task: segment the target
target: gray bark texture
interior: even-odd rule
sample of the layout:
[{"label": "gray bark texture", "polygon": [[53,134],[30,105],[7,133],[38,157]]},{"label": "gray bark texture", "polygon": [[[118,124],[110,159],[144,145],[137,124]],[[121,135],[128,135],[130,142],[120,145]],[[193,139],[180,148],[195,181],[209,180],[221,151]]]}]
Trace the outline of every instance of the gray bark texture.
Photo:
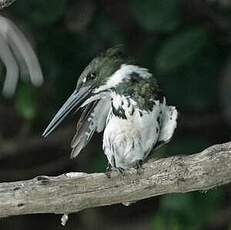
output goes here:
[{"label": "gray bark texture", "polygon": [[0,9],[2,9],[9,6],[10,5],[17,0],[0,0]]},{"label": "gray bark texture", "polygon": [[150,160],[143,165],[143,172],[139,175],[134,168],[127,171],[122,175],[116,172],[112,173],[111,178],[107,178],[104,173],[95,173],[91,174],[81,173],[69,173],[54,177],[39,176],[30,180],[5,183],[0,183],[0,217],[37,213],[65,213],[67,214],[80,211],[84,209],[121,203],[126,203],[143,199],[164,194],[175,193],[184,193],[194,191],[204,191],[231,182],[231,142],[215,145],[210,147],[199,153],[185,156],[181,155],[155,160]]}]

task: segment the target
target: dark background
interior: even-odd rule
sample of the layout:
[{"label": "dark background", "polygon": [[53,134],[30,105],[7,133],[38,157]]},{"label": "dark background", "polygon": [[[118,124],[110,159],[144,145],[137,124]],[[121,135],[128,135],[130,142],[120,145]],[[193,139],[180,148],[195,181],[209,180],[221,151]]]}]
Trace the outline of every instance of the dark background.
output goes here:
[{"label": "dark background", "polygon": [[[12,181],[32,178],[38,175],[58,175],[65,172],[76,171],[93,172],[105,170],[106,160],[102,151],[102,137],[98,133],[77,159],[69,160],[69,144],[74,133],[78,114],[69,119],[54,133],[46,139],[41,139],[41,134],[53,115],[74,89],[78,76],[92,58],[105,49],[117,44],[125,44],[129,54],[134,56],[142,66],[149,68],[159,82],[168,99],[168,103],[176,106],[180,113],[177,130],[171,142],[153,156],[158,158],[178,154],[188,154],[200,151],[213,144],[230,141],[231,121],[231,2],[227,0],[132,0],[128,1],[110,0],[75,0],[18,0],[13,5],[0,12],[5,16],[11,18],[27,36],[37,53],[45,78],[45,83],[39,89],[33,88],[30,84],[21,82],[13,99],[0,98],[0,181]],[[227,185],[207,192],[197,192],[185,194],[171,194],[140,201],[129,207],[118,205],[87,210],[71,215],[65,229],[85,230],[90,229],[121,229],[186,230],[209,229],[213,230],[231,229],[231,186]],[[6,230],[23,229],[64,229],[60,224],[60,216],[44,214],[13,217],[0,219],[0,229]]]}]

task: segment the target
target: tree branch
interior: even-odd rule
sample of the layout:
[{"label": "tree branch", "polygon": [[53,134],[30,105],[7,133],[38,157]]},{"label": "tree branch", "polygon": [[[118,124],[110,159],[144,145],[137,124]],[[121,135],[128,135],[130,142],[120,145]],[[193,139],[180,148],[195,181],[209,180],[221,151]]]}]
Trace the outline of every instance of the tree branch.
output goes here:
[{"label": "tree branch", "polygon": [[126,171],[125,176],[119,174],[114,172],[109,180],[103,173],[88,174],[84,173],[69,173],[54,177],[39,176],[31,180],[6,183],[0,183],[0,217],[15,215],[38,213],[70,213],[79,211],[87,208],[103,206],[119,203],[124,203],[139,200],[159,195],[171,193],[183,193],[200,190],[207,190],[231,182],[231,142],[213,146],[208,148],[200,153],[186,156],[176,156],[155,160],[151,160],[144,165],[144,172],[139,176],[134,169]]},{"label": "tree branch", "polygon": [[0,9],[2,9],[11,5],[12,3],[16,1],[17,0],[0,0]]}]

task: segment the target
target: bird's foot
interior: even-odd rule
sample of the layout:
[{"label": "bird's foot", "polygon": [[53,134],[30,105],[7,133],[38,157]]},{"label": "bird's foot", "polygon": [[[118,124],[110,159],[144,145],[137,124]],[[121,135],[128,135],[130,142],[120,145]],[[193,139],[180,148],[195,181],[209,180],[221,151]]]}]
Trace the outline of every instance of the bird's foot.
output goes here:
[{"label": "bird's foot", "polygon": [[109,162],[108,165],[106,169],[105,174],[107,177],[107,178],[111,178],[112,168],[111,164]]},{"label": "bird's foot", "polygon": [[140,175],[143,173],[144,169],[142,166],[143,165],[143,161],[141,160],[137,160],[135,166],[136,171],[137,169],[137,174]]},{"label": "bird's foot", "polygon": [[[120,167],[112,167],[112,166],[109,162],[108,165],[106,169],[105,174],[108,178],[111,178],[111,175],[112,171],[116,171],[120,173],[123,176],[125,176],[125,169]],[[135,169],[137,170],[137,174],[139,175],[143,174],[144,168],[142,167],[143,163],[143,161],[141,160],[137,160],[135,164]]]},{"label": "bird's foot", "polygon": [[121,175],[125,176],[125,169],[124,169],[120,167],[112,167],[111,164],[108,163],[108,165],[106,169],[105,174],[108,178],[111,178],[111,175],[112,171],[116,171],[120,173]]}]

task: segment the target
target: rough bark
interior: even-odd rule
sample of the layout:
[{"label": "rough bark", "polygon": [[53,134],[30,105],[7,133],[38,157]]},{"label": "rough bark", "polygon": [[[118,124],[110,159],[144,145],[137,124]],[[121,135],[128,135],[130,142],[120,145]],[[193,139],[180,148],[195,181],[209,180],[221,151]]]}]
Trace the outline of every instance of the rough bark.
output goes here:
[{"label": "rough bark", "polygon": [[17,215],[37,213],[68,213],[77,212],[84,209],[94,207],[110,205],[118,203],[125,203],[150,197],[171,193],[183,193],[200,190],[207,190],[231,182],[231,142],[212,146],[199,153],[185,156],[179,155],[167,158],[156,160],[151,160],[142,166],[144,169],[141,175],[137,174],[135,169],[127,170],[124,176],[113,171],[111,178],[107,178],[104,173],[95,173],[91,174],[81,173],[69,173],[54,177],[39,176],[31,180],[6,183],[0,183],[0,217],[5,217],[13,215]]}]

